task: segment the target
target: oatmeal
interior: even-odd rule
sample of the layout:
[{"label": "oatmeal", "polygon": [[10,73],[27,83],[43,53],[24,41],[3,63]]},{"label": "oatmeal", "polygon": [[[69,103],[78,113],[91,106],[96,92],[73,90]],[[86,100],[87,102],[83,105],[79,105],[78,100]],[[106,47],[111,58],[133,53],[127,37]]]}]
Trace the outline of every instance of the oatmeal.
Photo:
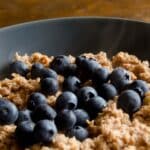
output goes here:
[{"label": "oatmeal", "polygon": [[[17,126],[16,124],[0,125],[0,149],[7,150],[18,150],[22,149],[29,150],[91,150],[146,150],[150,149],[150,93],[147,88],[141,92],[145,91],[144,95],[136,88],[138,94],[142,95],[142,102],[136,111],[132,112],[132,115],[125,112],[126,111],[118,107],[118,97],[121,92],[119,91],[117,95],[113,93],[112,99],[106,100],[108,106],[101,106],[102,108],[97,115],[96,108],[91,114],[96,111],[96,115],[94,114],[94,118],[87,120],[87,126],[85,127],[89,133],[89,136],[82,141],[78,140],[75,136],[69,137],[63,132],[57,132],[50,142],[44,144],[40,142],[31,145],[26,148],[21,148],[16,140],[15,133]],[[41,89],[40,85],[43,81],[42,77],[31,78],[32,74],[29,70],[25,76],[15,73],[13,73],[11,79],[6,78],[6,79],[0,81],[0,97],[9,100],[16,105],[19,110],[22,110],[28,107],[28,100],[31,94],[35,92],[39,92]],[[140,61],[137,57],[124,52],[120,52],[111,58],[110,60],[104,52],[100,52],[96,54],[89,53],[83,54],[88,58],[92,59],[92,61],[96,61],[103,67],[107,68],[110,74],[116,67],[122,67],[126,69],[131,77],[131,81],[129,81],[129,85],[134,80],[142,80],[146,81],[149,88],[150,82],[150,69],[148,61]],[[28,67],[30,71],[33,64],[38,63],[44,64],[43,66],[48,68],[55,58],[51,56],[44,55],[40,53],[34,53],[30,56],[26,55],[22,56],[16,53],[16,60],[23,61]],[[56,101],[63,92],[63,83],[67,75],[63,71],[65,70],[59,70],[60,72],[56,79],[59,83],[59,87],[54,86],[56,90],[50,92],[54,94],[46,94],[47,90],[41,91],[45,94],[47,101],[48,105],[52,106],[52,108],[55,108]],[[83,86],[87,86],[92,85],[91,80],[90,81],[86,79],[86,82],[84,82]],[[72,66],[75,62],[75,57],[71,56],[68,57],[70,60]],[[73,68],[68,72],[74,73]],[[83,77],[89,75],[85,72]],[[126,84],[126,82],[122,82],[121,86]],[[95,107],[92,103],[91,107],[95,108]],[[63,65],[68,64],[65,61]],[[74,87],[70,88],[74,90]]]}]

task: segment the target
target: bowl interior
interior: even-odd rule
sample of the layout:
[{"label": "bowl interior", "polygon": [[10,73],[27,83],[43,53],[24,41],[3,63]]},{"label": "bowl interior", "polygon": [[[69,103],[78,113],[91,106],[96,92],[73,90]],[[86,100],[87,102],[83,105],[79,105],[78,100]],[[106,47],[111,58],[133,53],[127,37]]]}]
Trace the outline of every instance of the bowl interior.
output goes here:
[{"label": "bowl interior", "polygon": [[110,57],[115,54],[119,51],[126,51],[132,54],[136,55],[142,59],[150,59],[150,24],[141,22],[124,20],[122,19],[100,18],[66,18],[64,19],[58,19],[38,21],[34,22],[17,25],[0,29],[0,78],[3,78],[7,73],[8,65],[16,52],[23,54],[27,53],[31,53],[37,51],[44,53],[48,55],[69,54],[77,55],[86,52],[92,52],[94,53],[100,50],[106,51]]}]

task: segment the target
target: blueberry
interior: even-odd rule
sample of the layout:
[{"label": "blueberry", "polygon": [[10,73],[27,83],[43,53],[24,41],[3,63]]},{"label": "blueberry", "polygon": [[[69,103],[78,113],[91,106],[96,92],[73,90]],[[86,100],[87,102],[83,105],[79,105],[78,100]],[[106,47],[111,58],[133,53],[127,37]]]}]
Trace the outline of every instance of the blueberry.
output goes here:
[{"label": "blueberry", "polygon": [[16,106],[11,102],[5,99],[1,98],[0,99],[0,125],[12,124],[17,120],[18,116],[18,110]]},{"label": "blueberry", "polygon": [[128,89],[130,89],[134,90],[143,98],[146,92],[149,91],[149,88],[146,82],[142,80],[136,80],[132,82],[128,87]]},{"label": "blueberry", "polygon": [[24,121],[32,121],[31,117],[31,113],[32,113],[30,110],[27,109],[19,111],[18,119],[17,119],[16,123],[17,125]]},{"label": "blueberry", "polygon": [[82,84],[83,83],[90,79],[89,75],[87,75],[87,72],[85,77],[85,73],[81,68],[77,67],[77,69],[76,73],[77,71],[76,75],[80,80],[81,82],[82,80]]},{"label": "blueberry", "polygon": [[102,112],[103,108],[106,107],[107,103],[106,102],[102,97],[98,96],[92,98],[87,101],[87,108],[86,108],[92,118],[95,118],[99,112]]},{"label": "blueberry", "polygon": [[84,70],[88,73],[93,74],[95,70],[101,67],[101,66],[96,60],[91,58],[92,59],[84,59],[81,64],[81,68],[82,66]]},{"label": "blueberry", "polygon": [[69,67],[66,68],[66,70],[63,75],[66,77],[68,76],[72,76],[77,74],[77,65],[75,64],[71,64],[67,66]]},{"label": "blueberry", "polygon": [[13,73],[17,73],[23,76],[26,76],[29,71],[29,68],[28,67],[24,62],[20,61],[16,61],[10,64],[10,72]]},{"label": "blueberry", "polygon": [[64,74],[65,73],[67,69],[70,64],[70,61],[68,57],[64,55],[58,55],[60,56],[56,56],[52,62],[50,63],[50,67],[58,73],[60,74]]},{"label": "blueberry", "polygon": [[56,109],[59,111],[63,109],[67,109],[72,110],[76,108],[77,106],[78,100],[75,94],[69,91],[66,91],[64,92],[57,98],[56,103]]},{"label": "blueberry", "polygon": [[66,130],[70,129],[75,125],[76,121],[76,117],[73,111],[71,110],[63,109],[65,110],[60,111],[57,116],[55,120],[57,127],[61,130]]},{"label": "blueberry", "polygon": [[117,94],[117,89],[115,88],[116,87],[109,83],[104,83],[103,85],[102,83],[102,87],[101,85],[99,89],[98,87],[98,91],[101,96],[106,100],[109,101],[107,100],[112,100],[116,95],[117,97],[118,92]]},{"label": "blueberry", "polygon": [[15,136],[17,141],[19,145],[23,147],[27,147],[33,145],[35,142],[33,137],[34,123],[29,121],[23,121],[25,122],[21,122],[17,127],[15,131]]},{"label": "blueberry", "polygon": [[47,99],[46,99],[45,95],[42,95],[44,94],[37,92],[35,92],[31,94],[28,99],[28,104],[27,102],[28,109],[33,110],[39,105],[42,104],[46,104],[47,103]]},{"label": "blueberry", "polygon": [[56,93],[57,92],[59,87],[58,82],[56,79],[52,78],[46,78],[42,80],[41,81],[41,88],[42,92],[48,95],[52,95]]},{"label": "blueberry", "polygon": [[47,68],[43,68],[41,71],[41,77],[44,78],[50,77],[51,78],[57,79],[57,74],[54,70]]},{"label": "blueberry", "polygon": [[98,86],[99,86],[104,83],[108,81],[109,74],[109,70],[106,68],[99,68],[95,70],[93,74],[92,80],[95,85]]},{"label": "blueberry", "polygon": [[78,96],[79,101],[77,102],[79,102],[79,106],[81,106],[85,104],[89,99],[94,97],[98,95],[95,89],[89,86],[84,86],[86,87],[82,87],[81,90],[80,88],[77,94]]},{"label": "blueberry", "polygon": [[125,92],[124,90],[118,98],[117,105],[117,107],[123,109],[124,111],[125,112],[129,114],[130,115],[131,115],[138,110],[141,106],[141,99],[137,92],[136,92],[133,90],[125,90]]},{"label": "blueberry", "polygon": [[76,126],[73,128],[69,131],[68,130],[68,135],[71,137],[77,137],[75,138],[81,141],[86,140],[84,139],[88,138],[89,132],[88,134],[88,130],[80,126]]},{"label": "blueberry", "polygon": [[76,77],[77,75],[80,79],[80,80],[84,81],[88,80],[89,76],[85,76],[83,69],[83,65],[82,64],[84,63],[82,63],[85,58],[86,60],[86,57],[84,56],[77,56],[75,62],[77,67],[76,68]]},{"label": "blueberry", "polygon": [[42,105],[38,105],[35,109],[32,114],[32,119],[36,122],[40,120],[46,119],[49,120],[54,120],[55,116],[56,118],[56,113],[54,109],[50,106],[47,104],[40,104]]},{"label": "blueberry", "polygon": [[41,70],[44,68],[43,64],[39,63],[35,63],[32,65],[31,72],[31,77],[34,78],[41,77]]},{"label": "blueberry", "polygon": [[[92,59],[85,58],[83,59],[82,59],[81,63],[79,63],[78,67],[78,71],[81,77],[82,79],[83,77],[82,81],[83,80],[91,79],[95,70],[101,67],[101,66],[96,60]],[[86,77],[85,75],[86,73]]]},{"label": "blueberry", "polygon": [[34,132],[34,137],[37,142],[47,143],[51,141],[52,141],[53,138],[57,132],[57,129],[53,121],[45,120],[40,120],[36,125],[33,132]]},{"label": "blueberry", "polygon": [[120,67],[115,69],[114,69],[110,75],[110,80],[113,85],[120,91],[124,89],[129,83],[130,79],[130,76],[128,72],[126,72],[128,71]]},{"label": "blueberry", "polygon": [[81,83],[80,79],[75,76],[70,76],[66,78],[65,79],[63,85],[63,90],[66,91],[71,91],[75,93],[76,93],[79,88],[80,88],[81,84]]},{"label": "blueberry", "polygon": [[79,56],[77,56],[75,62],[77,65],[77,66],[81,66],[82,61],[85,59],[86,59],[86,57],[81,55]]},{"label": "blueberry", "polygon": [[90,120],[90,118],[87,112],[83,109],[76,109],[74,112],[76,116],[77,122],[76,120],[76,125],[82,126],[86,126],[87,124],[87,122],[85,121]]}]

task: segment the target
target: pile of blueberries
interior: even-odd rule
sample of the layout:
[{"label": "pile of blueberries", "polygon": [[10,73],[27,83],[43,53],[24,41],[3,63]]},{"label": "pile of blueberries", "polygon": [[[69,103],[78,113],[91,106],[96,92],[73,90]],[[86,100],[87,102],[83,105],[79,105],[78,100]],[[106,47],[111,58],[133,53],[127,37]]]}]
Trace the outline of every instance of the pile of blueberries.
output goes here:
[{"label": "pile of blueberries", "polygon": [[[87,58],[84,56],[77,56],[74,64],[72,64],[67,56],[63,55],[60,55],[55,57],[51,63],[49,68],[44,67],[42,64],[38,63],[33,64],[31,70],[24,62],[18,61],[13,62],[10,66],[11,73],[15,72],[27,78],[35,78],[40,77],[41,81],[40,82],[41,87],[40,90],[33,93],[29,96],[27,104],[27,108],[23,110],[18,110],[16,106],[12,103],[4,98],[0,98],[0,125],[12,124],[16,124],[15,136],[18,143],[22,146],[26,147],[34,144],[35,143],[46,143],[50,142],[58,131],[63,133],[67,136],[71,137],[75,136],[78,140],[82,141],[88,137],[89,137],[88,129],[87,120],[93,120],[103,109],[107,104],[108,100],[113,100],[115,96],[119,95],[117,102],[117,107],[122,109],[132,117],[133,113],[139,110],[143,102],[144,95],[149,89],[149,88],[146,82],[142,80],[137,80],[131,81],[128,71],[120,67],[115,69],[111,72],[106,68],[102,67],[95,59],[91,58]],[[64,81],[62,87],[62,94],[56,99],[56,103],[54,107],[48,105],[46,96],[50,95],[54,95],[60,88],[58,81],[58,74],[63,75],[64,77]],[[86,86],[87,81],[91,84]]]}]

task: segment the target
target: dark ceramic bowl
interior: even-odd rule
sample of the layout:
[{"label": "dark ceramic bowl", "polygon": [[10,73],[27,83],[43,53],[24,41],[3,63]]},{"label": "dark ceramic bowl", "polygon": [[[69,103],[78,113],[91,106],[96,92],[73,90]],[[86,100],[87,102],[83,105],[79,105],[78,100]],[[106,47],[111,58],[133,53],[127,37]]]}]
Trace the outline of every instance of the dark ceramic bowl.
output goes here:
[{"label": "dark ceramic bowl", "polygon": [[100,50],[106,51],[110,57],[115,54],[119,51],[127,51],[132,54],[136,55],[142,59],[150,59],[150,24],[142,22],[120,19],[110,18],[88,17],[80,18],[73,18],[53,19],[37,21],[16,25],[0,29],[0,76],[1,78],[5,75],[7,66],[10,62],[15,53],[18,52],[22,54],[27,53],[31,53],[37,51],[50,55],[67,54],[72,53],[70,54],[76,55],[85,52],[96,52]]}]

